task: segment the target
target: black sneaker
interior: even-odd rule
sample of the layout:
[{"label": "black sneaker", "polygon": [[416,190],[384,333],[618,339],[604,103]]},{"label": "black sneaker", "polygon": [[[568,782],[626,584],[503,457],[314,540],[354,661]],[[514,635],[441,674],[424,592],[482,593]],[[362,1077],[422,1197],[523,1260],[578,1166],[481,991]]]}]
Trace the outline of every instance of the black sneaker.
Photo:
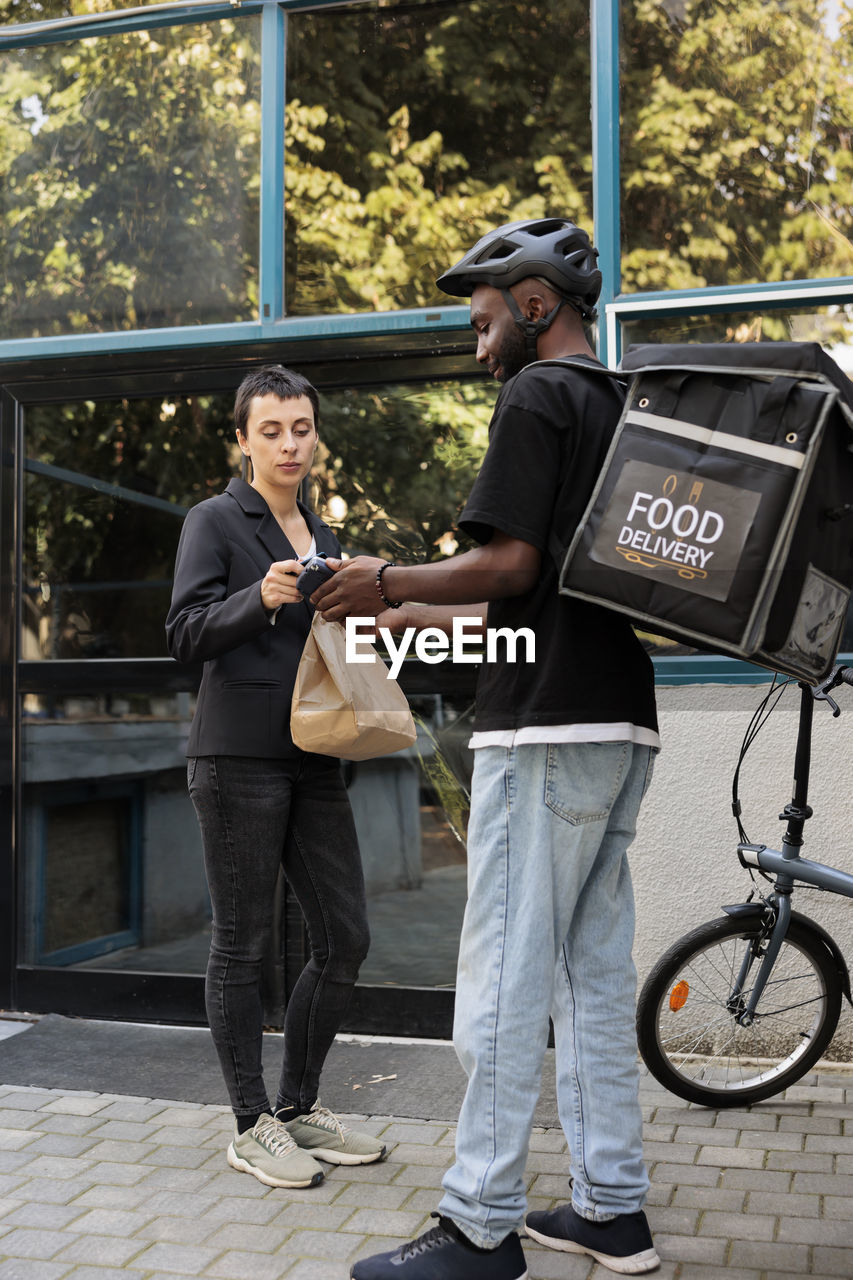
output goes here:
[{"label": "black sneaker", "polygon": [[639,1274],[653,1270],[660,1265],[646,1217],[642,1211],[619,1215],[609,1221],[594,1222],[581,1217],[569,1203],[550,1211],[531,1212],[527,1215],[525,1224],[527,1235],[534,1240],[556,1250],[590,1255],[607,1268],[623,1274]]},{"label": "black sneaker", "polygon": [[351,1280],[527,1280],[526,1262],[518,1235],[512,1231],[496,1249],[486,1251],[477,1249],[450,1219],[434,1214],[439,1220],[437,1226],[394,1251],[373,1256],[355,1263],[350,1272]]}]

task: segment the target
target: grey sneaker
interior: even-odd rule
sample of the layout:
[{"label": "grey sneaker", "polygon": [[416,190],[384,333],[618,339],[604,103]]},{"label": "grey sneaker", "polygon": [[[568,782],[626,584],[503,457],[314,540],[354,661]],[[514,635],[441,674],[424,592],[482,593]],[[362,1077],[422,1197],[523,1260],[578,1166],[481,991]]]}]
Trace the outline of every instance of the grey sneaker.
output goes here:
[{"label": "grey sneaker", "polygon": [[345,1125],[329,1110],[321,1105],[318,1099],[309,1112],[284,1122],[286,1128],[300,1149],[330,1163],[340,1165],[357,1165],[379,1161],[385,1154],[385,1145],[373,1136],[353,1130]]},{"label": "grey sneaker", "polygon": [[285,1126],[269,1114],[262,1114],[253,1128],[241,1134],[236,1133],[227,1153],[228,1164],[236,1170],[249,1173],[268,1186],[291,1188],[309,1187],[319,1184],[324,1179],[324,1171],[312,1156],[300,1150]]}]

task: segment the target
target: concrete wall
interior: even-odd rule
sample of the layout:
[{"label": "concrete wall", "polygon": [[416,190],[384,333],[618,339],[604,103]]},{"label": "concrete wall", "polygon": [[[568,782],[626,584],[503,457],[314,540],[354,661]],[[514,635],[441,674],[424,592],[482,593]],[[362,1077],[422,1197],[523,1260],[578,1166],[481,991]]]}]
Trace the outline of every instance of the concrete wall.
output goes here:
[{"label": "concrete wall", "polygon": [[[752,885],[749,872],[740,867],[736,854],[737,830],[731,810],[731,782],[745,729],[768,686],[709,684],[658,688],[658,698],[663,744],[631,857],[637,904],[636,960],[640,982],[664,949],[689,929],[721,914],[721,905],[745,900]],[[806,825],[804,856],[853,872],[853,695],[843,686],[836,695],[843,714],[835,719],[826,703],[815,706],[810,802],[816,813]],[[785,828],[778,815],[791,798],[800,691],[791,685],[745,758],[740,785],[744,827],[750,840],[778,848]],[[853,900],[812,890],[797,889],[793,907],[818,921],[830,932],[853,967]],[[853,1062],[853,1015],[845,1001],[832,1052]]]}]

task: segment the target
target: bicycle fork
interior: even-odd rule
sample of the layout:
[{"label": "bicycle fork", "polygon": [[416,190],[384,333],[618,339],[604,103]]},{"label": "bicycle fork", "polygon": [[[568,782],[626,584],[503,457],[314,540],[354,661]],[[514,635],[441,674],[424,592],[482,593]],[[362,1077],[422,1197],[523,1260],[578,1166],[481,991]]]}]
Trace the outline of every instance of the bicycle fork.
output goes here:
[{"label": "bicycle fork", "polygon": [[[763,932],[757,940],[748,946],[727,1003],[727,1008],[739,1025],[746,1027],[753,1025],[758,1005],[787,933],[791,915],[790,893],[780,892],[778,898],[774,893],[767,906],[772,907],[775,917],[772,927]],[[766,946],[748,998],[745,1002],[743,994],[752,970],[766,940]]]}]

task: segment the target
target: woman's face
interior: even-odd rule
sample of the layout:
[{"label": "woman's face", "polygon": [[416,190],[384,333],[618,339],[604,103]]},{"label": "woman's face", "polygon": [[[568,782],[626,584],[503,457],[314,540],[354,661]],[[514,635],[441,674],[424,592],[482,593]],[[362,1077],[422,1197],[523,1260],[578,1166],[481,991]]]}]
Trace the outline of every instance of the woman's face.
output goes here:
[{"label": "woman's face", "polygon": [[273,394],[253,397],[250,405],[245,436],[238,430],[237,436],[241,451],[251,459],[253,470],[253,485],[263,493],[265,489],[282,492],[296,489],[310,469],[318,439],[311,402],[306,396],[283,400]]}]

